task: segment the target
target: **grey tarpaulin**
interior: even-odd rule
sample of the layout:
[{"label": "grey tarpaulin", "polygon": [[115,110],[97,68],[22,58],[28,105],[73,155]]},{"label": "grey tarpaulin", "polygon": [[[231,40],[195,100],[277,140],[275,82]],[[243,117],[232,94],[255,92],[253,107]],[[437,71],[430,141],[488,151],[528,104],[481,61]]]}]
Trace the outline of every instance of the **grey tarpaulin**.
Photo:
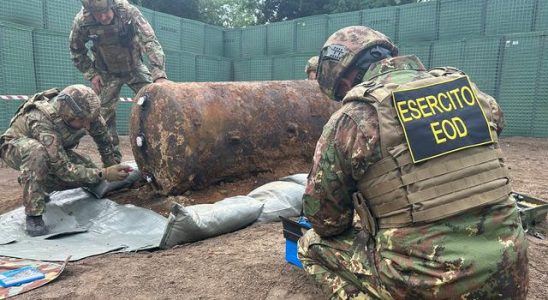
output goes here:
[{"label": "grey tarpaulin", "polygon": [[280,221],[279,216],[288,217],[286,218],[299,216],[302,208],[302,197],[304,193],[306,181],[306,174],[296,174],[282,178],[278,181],[274,181],[261,186],[250,192],[247,196],[264,203],[263,209],[257,221],[262,222],[267,222]]},{"label": "grey tarpaulin", "polygon": [[120,205],[108,199],[97,199],[80,188],[66,191],[53,193],[50,197],[51,201],[47,204],[44,218],[51,234],[40,237],[30,237],[24,233],[25,215],[22,207],[0,216],[0,255],[5,256],[50,261],[63,261],[70,255],[72,260],[78,260],[90,256],[113,251],[125,252],[149,249],[158,247],[165,228],[167,219],[152,211],[130,205]]},{"label": "grey tarpaulin", "polygon": [[161,248],[169,248],[176,245],[200,240],[237,230],[242,228],[254,222],[262,211],[263,204],[255,199],[245,196],[236,196],[221,200],[213,204],[202,204],[185,207],[175,203],[171,211],[166,229],[160,245]]}]

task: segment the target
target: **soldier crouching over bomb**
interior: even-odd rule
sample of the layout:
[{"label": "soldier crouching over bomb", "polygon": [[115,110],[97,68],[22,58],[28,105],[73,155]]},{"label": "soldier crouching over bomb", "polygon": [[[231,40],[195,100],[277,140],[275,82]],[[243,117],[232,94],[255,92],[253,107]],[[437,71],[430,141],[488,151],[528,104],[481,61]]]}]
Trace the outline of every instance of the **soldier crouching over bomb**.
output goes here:
[{"label": "soldier crouching over bomb", "polygon": [[[131,168],[120,164],[114,155],[113,144],[104,120],[99,114],[100,102],[93,90],[83,85],[71,85],[61,91],[54,89],[35,94],[20,107],[11,121],[8,129],[0,138],[0,156],[7,165],[14,169],[21,171],[18,181],[23,188],[23,200],[26,216],[26,232],[31,236],[47,235],[48,230],[42,218],[49,192],[94,185],[102,180],[117,181],[126,178]],[[99,169],[89,157],[74,151],[80,140],[86,134],[90,135],[97,145],[104,167]]]},{"label": "soldier crouching over bomb", "polygon": [[[320,53],[317,78],[322,92],[343,103],[326,124],[317,145],[303,200],[303,210],[313,227],[299,240],[298,254],[304,268],[333,299],[526,299],[528,279],[527,243],[515,202],[511,196],[510,179],[496,133],[502,129],[501,112],[494,98],[480,91],[462,71],[445,67],[427,71],[416,56],[398,56],[398,49],[386,35],[366,27],[353,26],[338,30],[327,40]],[[353,225],[354,210],[358,212],[362,225],[361,229]]]}]

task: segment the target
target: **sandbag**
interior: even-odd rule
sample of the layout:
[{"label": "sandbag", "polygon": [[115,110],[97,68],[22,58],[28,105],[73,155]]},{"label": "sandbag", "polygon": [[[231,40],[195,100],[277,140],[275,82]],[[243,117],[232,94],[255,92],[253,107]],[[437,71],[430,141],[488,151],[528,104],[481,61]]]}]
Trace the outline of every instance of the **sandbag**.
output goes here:
[{"label": "sandbag", "polygon": [[[304,193],[305,185],[303,182],[303,173],[282,178],[283,181],[274,181],[261,186],[250,192],[247,196],[264,203],[263,209],[257,220],[260,222],[269,222],[280,221],[279,217],[282,216],[287,218],[299,216],[302,209],[302,197]],[[304,182],[306,182],[306,175],[304,175]]]},{"label": "sandbag", "polygon": [[304,173],[297,173],[299,174],[290,175],[279,179],[280,181],[284,181],[293,182],[301,185],[306,186],[308,174]]},{"label": "sandbag", "polygon": [[185,207],[179,204],[175,203],[172,208],[164,234],[160,243],[160,247],[165,249],[170,248],[176,245],[200,240],[237,230],[242,228],[254,222],[260,214],[263,207],[262,203],[252,198],[245,196],[236,196],[227,198],[213,204],[202,204]]}]

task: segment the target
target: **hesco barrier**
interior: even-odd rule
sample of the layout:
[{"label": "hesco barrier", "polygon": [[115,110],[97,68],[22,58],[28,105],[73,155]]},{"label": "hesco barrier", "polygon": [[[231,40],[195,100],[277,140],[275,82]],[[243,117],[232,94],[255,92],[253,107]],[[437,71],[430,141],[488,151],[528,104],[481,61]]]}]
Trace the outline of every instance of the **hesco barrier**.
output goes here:
[{"label": "hesco barrier", "polygon": [[[357,11],[338,14],[313,16],[287,21],[244,28],[226,29],[153,11],[145,8],[139,8],[156,32],[166,53],[166,71],[173,81],[283,80],[304,78],[304,66],[309,57],[317,54],[328,36],[339,28],[351,25],[366,25],[384,33],[397,43],[403,54],[416,54],[429,67],[450,65],[463,70],[486,92],[501,99],[508,121],[506,135],[524,135],[547,136],[544,109],[537,109],[548,102],[545,90],[546,72],[546,35],[544,30],[548,30],[548,6],[545,0],[439,0],[422,3]],[[0,2],[0,95],[28,95],[47,88],[85,82],[81,73],[73,67],[68,54],[68,36],[74,17],[81,8],[79,1],[49,0],[11,0]],[[121,97],[131,97],[134,93],[124,86]],[[1,116],[0,124],[7,124],[9,117]],[[535,100],[525,100],[524,105],[520,102],[523,97],[536,97]]]},{"label": "hesco barrier", "polygon": [[36,89],[36,84],[34,68],[34,58],[32,36],[32,32],[31,28],[20,25],[5,23],[0,23],[0,95],[13,94],[17,95],[35,91]]}]

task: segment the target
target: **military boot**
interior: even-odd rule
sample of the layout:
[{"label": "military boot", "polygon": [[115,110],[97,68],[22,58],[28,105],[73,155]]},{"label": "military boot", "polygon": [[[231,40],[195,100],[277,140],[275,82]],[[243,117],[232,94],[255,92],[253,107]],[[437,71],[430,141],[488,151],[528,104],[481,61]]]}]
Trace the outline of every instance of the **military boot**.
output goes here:
[{"label": "military boot", "polygon": [[41,215],[39,216],[26,216],[26,231],[28,235],[33,237],[47,234],[48,231],[46,226],[43,220]]}]

